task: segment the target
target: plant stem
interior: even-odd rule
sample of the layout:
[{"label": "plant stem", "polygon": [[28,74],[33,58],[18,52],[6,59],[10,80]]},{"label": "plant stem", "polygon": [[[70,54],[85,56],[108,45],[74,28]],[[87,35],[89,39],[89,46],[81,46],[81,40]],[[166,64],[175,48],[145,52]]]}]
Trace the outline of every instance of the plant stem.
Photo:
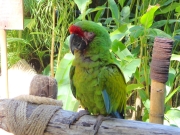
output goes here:
[{"label": "plant stem", "polygon": [[[19,52],[21,52],[21,46],[20,42],[18,42],[18,46],[17,49],[18,47],[17,51]],[[18,32],[18,38],[22,38],[22,30],[21,30],[19,31]],[[18,54],[20,57],[20,53]]]},{"label": "plant stem", "polygon": [[149,79],[148,73],[149,75],[148,70],[148,57],[147,53],[148,55],[147,50],[147,42],[146,44],[147,40],[145,36],[144,36],[140,38],[141,44],[140,53],[140,57],[142,62],[141,63],[141,67],[139,69],[140,72],[142,67],[142,69],[143,69],[145,81],[145,91],[148,97],[149,97],[149,81],[148,77]]},{"label": "plant stem", "polygon": [[55,35],[55,30],[54,32],[55,26],[55,12],[56,10],[54,5],[53,8],[53,17],[52,15],[53,19],[53,23],[52,36],[51,50],[50,66],[51,70],[51,76],[54,77],[54,49]]}]

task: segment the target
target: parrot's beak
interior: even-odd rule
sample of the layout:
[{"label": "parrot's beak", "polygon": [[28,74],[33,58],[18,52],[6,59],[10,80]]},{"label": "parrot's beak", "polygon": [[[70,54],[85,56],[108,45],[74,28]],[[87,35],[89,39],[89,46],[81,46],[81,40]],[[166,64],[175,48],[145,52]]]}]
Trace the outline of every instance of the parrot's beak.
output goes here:
[{"label": "parrot's beak", "polygon": [[86,50],[87,44],[87,43],[83,38],[76,34],[71,34],[70,37],[70,47],[72,54],[74,54],[74,50],[78,50],[83,51],[85,48]]}]

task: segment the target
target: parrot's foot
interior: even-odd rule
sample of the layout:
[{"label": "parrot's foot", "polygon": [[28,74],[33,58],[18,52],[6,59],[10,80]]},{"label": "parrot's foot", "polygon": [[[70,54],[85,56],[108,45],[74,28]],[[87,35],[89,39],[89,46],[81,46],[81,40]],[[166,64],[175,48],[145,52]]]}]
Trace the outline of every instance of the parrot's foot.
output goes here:
[{"label": "parrot's foot", "polygon": [[69,128],[70,128],[70,124],[71,125],[80,118],[85,115],[89,115],[89,112],[86,110],[80,110],[80,111],[76,113],[74,117],[70,120],[69,124]]},{"label": "parrot's foot", "polygon": [[105,117],[106,116],[99,115],[97,118],[96,123],[94,125],[94,129],[95,131],[94,135],[96,135],[100,126],[102,122],[112,117],[109,116]]}]

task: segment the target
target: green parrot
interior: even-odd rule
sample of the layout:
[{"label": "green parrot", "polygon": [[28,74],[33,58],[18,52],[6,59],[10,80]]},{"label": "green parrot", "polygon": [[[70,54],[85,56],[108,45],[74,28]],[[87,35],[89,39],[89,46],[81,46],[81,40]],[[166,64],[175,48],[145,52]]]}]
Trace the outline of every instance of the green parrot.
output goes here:
[{"label": "green parrot", "polygon": [[70,48],[75,57],[72,64],[70,71],[70,79],[71,89],[73,94],[75,98],[79,100],[81,105],[87,110],[87,112],[94,115],[111,116],[117,118],[124,118],[125,116],[126,96],[126,82],[122,72],[119,67],[116,63],[115,57],[111,51],[110,53],[111,43],[110,37],[105,28],[95,22],[84,20],[85,21],[80,21],[70,26],[69,30],[70,34]]}]

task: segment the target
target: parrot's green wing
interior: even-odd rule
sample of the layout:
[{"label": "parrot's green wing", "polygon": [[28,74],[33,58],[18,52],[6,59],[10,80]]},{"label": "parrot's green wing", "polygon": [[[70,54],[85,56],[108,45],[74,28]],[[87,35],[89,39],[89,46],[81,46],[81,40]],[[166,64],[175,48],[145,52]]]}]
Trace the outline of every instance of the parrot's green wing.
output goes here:
[{"label": "parrot's green wing", "polygon": [[105,80],[104,84],[104,89],[102,91],[102,95],[103,97],[106,110],[107,113],[111,113],[113,116],[118,118],[119,116],[119,115],[123,117],[122,115],[124,115],[124,111],[126,103],[126,84],[125,79],[123,75],[123,74],[118,66],[114,64],[109,64],[111,65],[104,66],[106,67],[102,69],[102,76],[103,80]]},{"label": "parrot's green wing", "polygon": [[69,75],[70,79],[70,84],[73,96],[76,98],[76,89],[73,83],[73,77],[75,70],[75,66],[71,66]]}]

